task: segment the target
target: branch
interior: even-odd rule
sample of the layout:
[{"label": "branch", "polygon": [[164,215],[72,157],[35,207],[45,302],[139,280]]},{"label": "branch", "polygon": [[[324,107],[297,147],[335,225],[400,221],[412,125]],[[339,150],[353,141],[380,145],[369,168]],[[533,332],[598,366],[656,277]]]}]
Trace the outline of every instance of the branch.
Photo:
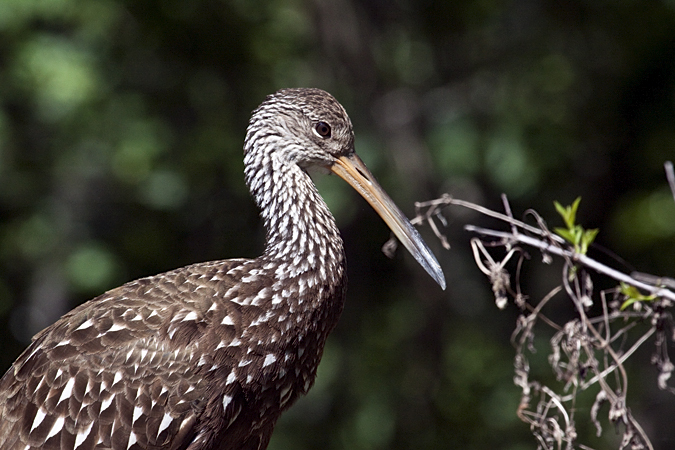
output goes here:
[{"label": "branch", "polygon": [[[640,281],[631,276],[609,267],[583,254],[576,253],[571,250],[559,247],[548,242],[525,235],[493,230],[466,224],[464,228],[468,231],[477,233],[481,235],[500,238],[511,244],[520,243],[537,248],[544,252],[571,259],[574,262],[592,269],[599,273],[609,276],[615,280],[629,284],[645,291],[658,297],[666,298],[675,302],[675,292],[658,285],[654,285],[647,282]],[[653,277],[654,282],[658,282],[662,278]],[[514,220],[513,223],[517,223],[520,221]]]},{"label": "branch", "polygon": [[[505,214],[445,194],[439,199],[416,203],[417,214],[412,223],[428,223],[445,248],[449,249],[447,238],[441,232],[438,224],[447,225],[442,208],[459,205],[508,224],[509,230],[495,230],[467,224],[464,229],[480,236],[470,240],[476,265],[490,280],[496,304],[500,309],[506,308],[511,300],[521,310],[511,341],[516,349],[514,383],[523,390],[517,415],[528,424],[541,449],[566,448],[589,449],[579,442],[575,427],[575,413],[579,413],[576,393],[595,387],[599,390],[591,408],[587,410],[600,436],[602,429],[597,417],[604,404],[609,404],[608,419],[624,427],[621,448],[653,450],[650,440],[627,406],[628,377],[624,364],[647,342],[654,339],[656,349],[651,360],[659,370],[658,387],[675,394],[675,389],[667,385],[675,366],[669,359],[667,344],[675,339],[674,326],[671,310],[675,303],[675,279],[634,272],[627,274],[597,261],[585,253],[594,236],[578,245],[577,235],[585,236],[589,232],[574,223],[577,202],[571,207],[557,207],[567,224],[573,246],[560,236],[551,232],[537,211],[529,210],[524,215],[534,218],[537,227],[514,218],[506,196],[502,195]],[[537,248],[543,256],[542,262],[548,264],[555,256],[565,261],[560,283],[535,304],[521,291],[520,275],[527,257],[522,247]],[[535,352],[535,332],[542,326],[555,330],[550,342],[552,351],[548,359],[558,381],[563,382],[564,396],[553,388],[531,378],[531,370],[527,355]],[[560,324],[543,314],[543,308],[563,293],[572,303],[576,318]],[[620,287],[601,292],[602,313],[598,314],[589,308],[593,305],[593,282],[587,270],[622,283]],[[665,166],[670,188],[675,199],[675,175],[671,162]],[[496,258],[488,249],[502,246],[506,252]],[[514,259],[517,269],[514,283],[508,269]],[[639,331],[643,323],[652,324],[646,332]],[[530,405],[531,399],[539,396],[537,407]],[[606,293],[612,294],[613,300],[607,302]],[[635,333],[643,333],[635,339]]]}]

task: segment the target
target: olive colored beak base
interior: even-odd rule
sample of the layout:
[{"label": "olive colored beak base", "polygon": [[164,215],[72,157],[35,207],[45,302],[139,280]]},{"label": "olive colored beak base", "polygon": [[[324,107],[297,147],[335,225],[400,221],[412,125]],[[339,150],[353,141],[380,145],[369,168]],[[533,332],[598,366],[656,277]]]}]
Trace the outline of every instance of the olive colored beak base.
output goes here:
[{"label": "olive colored beak base", "polygon": [[339,176],[360,193],[382,218],[392,231],[418,262],[441,287],[445,291],[446,284],[443,272],[437,260],[417,231],[410,222],[381,187],[359,157],[353,151],[350,155],[339,157],[331,167],[331,171]]}]

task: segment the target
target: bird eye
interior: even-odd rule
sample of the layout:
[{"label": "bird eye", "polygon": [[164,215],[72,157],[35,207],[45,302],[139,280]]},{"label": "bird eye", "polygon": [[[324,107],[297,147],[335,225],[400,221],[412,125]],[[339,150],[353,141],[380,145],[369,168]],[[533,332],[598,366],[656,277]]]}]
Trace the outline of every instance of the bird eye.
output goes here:
[{"label": "bird eye", "polygon": [[324,138],[328,138],[331,137],[331,126],[324,122],[318,122],[315,126],[315,130],[318,135]]}]

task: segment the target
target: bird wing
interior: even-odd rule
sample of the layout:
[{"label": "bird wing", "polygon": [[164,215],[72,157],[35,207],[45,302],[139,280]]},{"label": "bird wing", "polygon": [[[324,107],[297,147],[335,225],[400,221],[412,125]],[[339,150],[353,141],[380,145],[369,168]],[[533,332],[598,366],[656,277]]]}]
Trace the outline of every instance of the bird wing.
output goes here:
[{"label": "bird wing", "polygon": [[[190,338],[198,335],[201,322],[184,320],[204,313],[198,309],[199,302],[184,303],[186,293],[198,291],[196,279],[204,275],[176,271],[128,283],[76,308],[39,334],[0,381],[0,450],[21,449],[71,449],[86,450],[96,448],[133,450],[138,449],[185,449],[195,437],[195,424],[205,407],[209,387],[200,371],[198,342]],[[181,325],[182,342],[178,345],[165,335],[172,333],[172,322]]]}]

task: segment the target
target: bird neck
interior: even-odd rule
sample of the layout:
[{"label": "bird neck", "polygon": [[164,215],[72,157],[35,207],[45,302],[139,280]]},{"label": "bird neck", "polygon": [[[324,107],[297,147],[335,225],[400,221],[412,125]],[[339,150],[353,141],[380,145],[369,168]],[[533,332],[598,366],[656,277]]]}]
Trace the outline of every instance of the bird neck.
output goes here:
[{"label": "bird neck", "polygon": [[273,153],[262,159],[266,164],[260,164],[260,160],[246,160],[246,181],[256,202],[260,209],[266,232],[266,247],[263,257],[271,260],[288,262],[297,274],[316,270],[322,274],[322,278],[339,272],[336,266],[344,264],[344,255],[343,242],[333,217],[308,174],[295,163],[278,160]]}]

